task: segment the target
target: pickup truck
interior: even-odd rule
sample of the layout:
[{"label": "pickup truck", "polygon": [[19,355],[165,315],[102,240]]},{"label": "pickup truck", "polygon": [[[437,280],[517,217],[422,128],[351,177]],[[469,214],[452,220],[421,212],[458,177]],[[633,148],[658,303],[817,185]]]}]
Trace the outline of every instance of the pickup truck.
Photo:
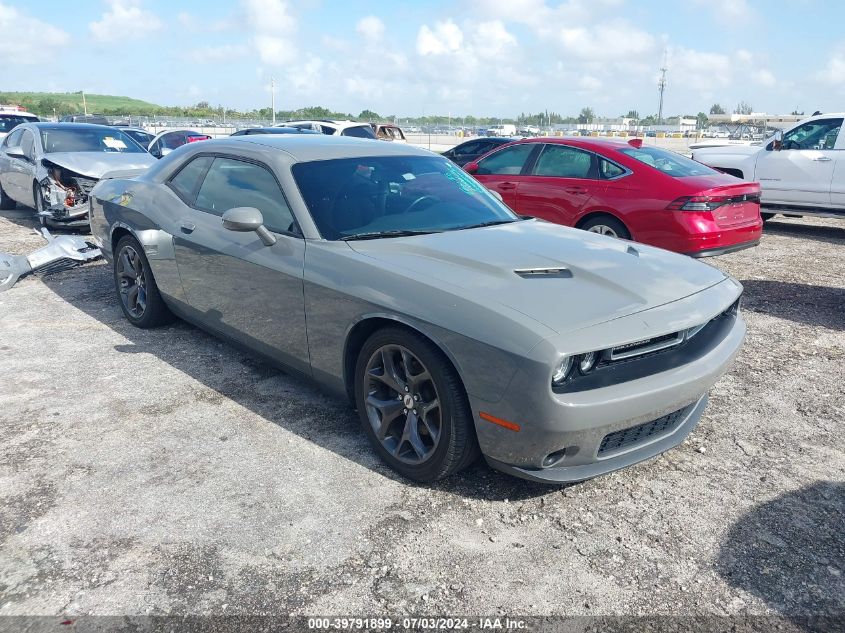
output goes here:
[{"label": "pickup truck", "polygon": [[812,215],[826,217],[845,218],[845,132],[841,131],[845,113],[815,115],[784,131],[779,131],[758,145],[738,145],[695,149],[691,158],[718,170],[742,179],[759,182],[761,187],[761,214],[765,222],[778,213],[793,216]]}]

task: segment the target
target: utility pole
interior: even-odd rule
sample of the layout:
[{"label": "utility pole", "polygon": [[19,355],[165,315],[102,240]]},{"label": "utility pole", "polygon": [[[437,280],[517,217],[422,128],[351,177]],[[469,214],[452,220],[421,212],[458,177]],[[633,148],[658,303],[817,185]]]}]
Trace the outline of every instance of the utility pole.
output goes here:
[{"label": "utility pole", "polygon": [[663,114],[664,92],[667,84],[666,75],[668,69],[667,66],[667,52],[665,48],[664,51],[663,65],[660,69],[661,74],[658,82],[659,96],[658,125],[662,125],[663,119]]},{"label": "utility pole", "polygon": [[272,120],[272,124],[274,127],[276,122],[275,99],[275,81],[273,77],[271,77],[271,100]]},{"label": "utility pole", "polygon": [[82,91],[82,95],[84,110],[84,114],[87,115],[88,113],[87,108],[87,104],[84,91]]}]

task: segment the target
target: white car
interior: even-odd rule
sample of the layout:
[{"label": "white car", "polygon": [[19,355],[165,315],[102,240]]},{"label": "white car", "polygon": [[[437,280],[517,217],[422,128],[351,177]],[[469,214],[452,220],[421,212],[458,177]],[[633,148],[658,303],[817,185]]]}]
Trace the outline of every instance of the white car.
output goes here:
[{"label": "white car", "polygon": [[300,129],[312,129],[327,135],[334,135],[373,139],[377,138],[376,134],[372,127],[369,123],[365,123],[346,120],[297,120],[276,124],[276,127],[290,127]]},{"label": "white car", "polygon": [[757,145],[740,145],[695,149],[692,154],[693,159],[724,172],[746,180],[757,181],[761,184],[761,209],[764,222],[777,213],[845,218],[845,134],[841,130],[845,112],[812,116],[783,132],[779,132]]},{"label": "white car", "polygon": [[0,106],[0,141],[7,136],[8,133],[17,126],[23,123],[39,122],[39,118],[32,113],[21,111],[16,108],[7,108]]}]

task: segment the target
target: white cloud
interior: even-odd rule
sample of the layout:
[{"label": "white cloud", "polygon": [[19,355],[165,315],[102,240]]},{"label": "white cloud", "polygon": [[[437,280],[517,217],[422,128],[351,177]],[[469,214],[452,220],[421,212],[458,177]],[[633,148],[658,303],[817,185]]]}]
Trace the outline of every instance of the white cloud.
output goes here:
[{"label": "white cloud", "polygon": [[559,34],[560,41],[567,52],[575,57],[593,61],[620,60],[628,62],[633,58],[640,59],[644,56],[653,57],[656,51],[655,39],[652,35],[620,21],[607,24],[594,25],[589,27],[561,28]]},{"label": "white cloud", "polygon": [[417,52],[421,55],[439,55],[447,53],[453,53],[459,50],[463,42],[464,37],[462,31],[450,18],[445,21],[438,22],[433,29],[426,25],[422,25],[419,30],[417,38]]},{"label": "white cloud", "polygon": [[769,70],[764,68],[758,70],[753,74],[753,78],[756,83],[762,86],[769,87],[777,85],[777,80],[774,74]]},{"label": "white cloud", "polygon": [[247,23],[254,28],[268,33],[277,32],[289,33],[296,28],[296,20],[290,13],[288,3],[284,0],[243,0],[242,4],[246,13]]},{"label": "white cloud", "polygon": [[589,75],[584,75],[579,81],[579,85],[582,90],[588,92],[593,92],[597,91],[602,88],[603,84],[600,80],[594,77]]},{"label": "white cloud", "polygon": [[705,52],[680,47],[671,50],[669,62],[669,78],[670,86],[673,84],[701,91],[709,91],[724,88],[730,85],[733,79],[733,71],[735,64],[728,55],[719,53]]},{"label": "white cloud", "polygon": [[163,25],[160,19],[153,13],[142,8],[140,0],[108,0],[108,10],[104,13],[99,21],[89,23],[89,29],[93,37],[100,42],[112,42],[140,38],[161,29]]},{"label": "white cloud", "polygon": [[751,8],[746,0],[696,0],[696,4],[711,11],[714,17],[719,21],[726,25],[741,28],[747,25],[747,20],[752,20],[755,16],[754,12]]},{"label": "white cloud", "polygon": [[476,27],[475,44],[475,49],[480,56],[492,58],[504,55],[508,49],[517,45],[517,40],[513,34],[509,32],[501,21],[496,20],[481,23]]},{"label": "white cloud", "polygon": [[281,66],[293,61],[297,55],[297,51],[296,47],[290,40],[271,35],[257,34],[251,40],[253,45],[257,51],[262,62],[271,65]]},{"label": "white cloud", "polygon": [[817,79],[823,83],[834,85],[840,88],[845,81],[845,46],[844,46],[833,52],[823,70],[817,74]]},{"label": "white cloud", "polygon": [[228,44],[219,46],[208,46],[192,49],[186,52],[184,56],[188,61],[199,63],[212,63],[227,62],[239,59],[246,55],[248,51],[247,47],[243,45]]},{"label": "white cloud", "polygon": [[69,43],[70,37],[65,31],[26,14],[13,7],[0,3],[0,58],[4,60],[3,63],[12,65],[39,64],[49,62],[58,51]]},{"label": "white cloud", "polygon": [[290,13],[288,3],[284,0],[242,0],[242,5],[245,12],[246,25],[253,33],[251,40],[251,44],[258,54],[261,61],[269,65],[279,66],[287,64],[296,59],[298,51],[294,41],[294,36],[297,23],[295,18]]},{"label": "white cloud", "polygon": [[356,25],[356,31],[365,39],[371,42],[377,42],[381,40],[384,34],[385,26],[383,22],[376,16],[367,16],[358,21]]}]

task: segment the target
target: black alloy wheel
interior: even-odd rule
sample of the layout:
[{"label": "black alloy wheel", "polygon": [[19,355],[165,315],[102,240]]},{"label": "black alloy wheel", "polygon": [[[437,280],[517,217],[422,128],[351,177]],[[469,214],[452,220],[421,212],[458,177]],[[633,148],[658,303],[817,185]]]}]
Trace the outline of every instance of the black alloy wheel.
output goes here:
[{"label": "black alloy wheel", "polygon": [[380,457],[403,476],[422,482],[433,481],[449,475],[469,465],[479,455],[473,420],[462,382],[449,361],[437,347],[417,333],[400,327],[390,327],[376,332],[365,342],[356,363],[355,398],[363,429]]},{"label": "black alloy wheel", "polygon": [[141,328],[151,328],[171,322],[174,318],[160,294],[147,258],[139,242],[133,236],[127,235],[120,239],[114,251],[114,262],[113,267],[115,286],[124,316],[135,326]]}]

